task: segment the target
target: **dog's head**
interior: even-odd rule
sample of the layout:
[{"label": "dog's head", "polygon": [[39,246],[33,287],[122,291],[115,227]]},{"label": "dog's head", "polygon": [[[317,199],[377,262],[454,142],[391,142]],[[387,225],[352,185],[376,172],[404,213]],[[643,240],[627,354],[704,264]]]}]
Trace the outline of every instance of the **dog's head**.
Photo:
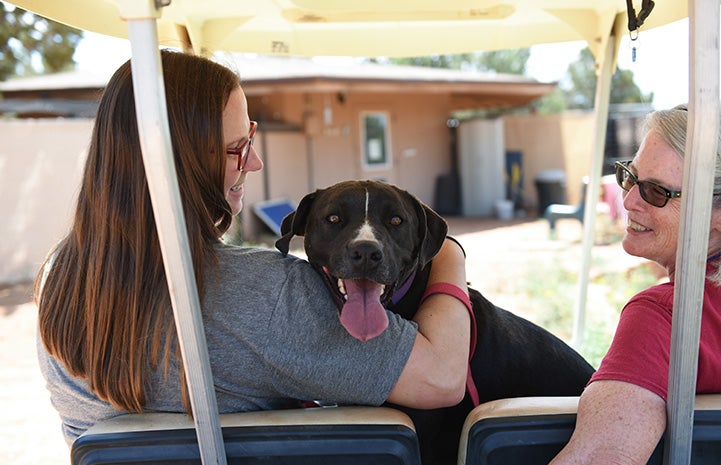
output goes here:
[{"label": "dog's head", "polygon": [[388,323],[383,306],[388,304],[396,291],[400,287],[433,258],[440,249],[447,232],[447,224],[440,216],[408,192],[386,183],[371,181],[345,181],[307,195],[301,201],[296,211],[285,217],[281,226],[282,237],[276,242],[276,247],[284,254],[288,252],[290,240],[294,236],[304,236],[304,246],[309,262],[323,273],[341,308],[341,321],[351,334],[360,339],[367,340],[383,332]]}]

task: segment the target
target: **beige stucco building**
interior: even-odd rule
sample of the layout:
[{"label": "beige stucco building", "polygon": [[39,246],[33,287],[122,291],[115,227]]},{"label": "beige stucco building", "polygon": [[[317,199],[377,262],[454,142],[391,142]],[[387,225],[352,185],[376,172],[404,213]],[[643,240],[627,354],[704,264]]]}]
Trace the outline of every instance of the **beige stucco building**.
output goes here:
[{"label": "beige stucco building", "polygon": [[[284,198],[295,204],[308,192],[347,179],[381,179],[405,188],[433,207],[446,194],[438,190],[439,178],[458,172],[468,148],[453,116],[457,110],[522,106],[552,90],[553,86],[517,76],[483,75],[453,71],[360,64],[321,64],[310,60],[230,56],[226,60],[239,71],[249,103],[250,116],[261,123],[255,146],[264,159],[266,169],[251,176],[246,188],[246,207],[267,199]],[[88,117],[108,76],[75,77],[70,82],[59,79],[0,83],[5,100],[0,102],[0,110],[8,111],[8,104],[30,118],[0,119],[0,215],[0,283],[23,281],[33,276],[48,249],[63,235],[70,221],[93,120]],[[522,153],[523,204],[532,215],[538,199],[533,181],[537,173],[550,169],[564,170],[568,178],[568,202],[579,201],[581,179],[588,171],[592,142],[592,116],[589,112],[542,116],[529,114],[505,116],[491,122],[495,128],[494,158],[500,150]],[[244,236],[250,239],[267,230],[249,207],[241,214]],[[470,151],[481,160],[486,157],[484,143]],[[76,112],[61,118],[36,118],[61,113],[64,107]],[[506,174],[502,171],[478,174],[500,181]],[[466,176],[466,185],[475,180]]]}]

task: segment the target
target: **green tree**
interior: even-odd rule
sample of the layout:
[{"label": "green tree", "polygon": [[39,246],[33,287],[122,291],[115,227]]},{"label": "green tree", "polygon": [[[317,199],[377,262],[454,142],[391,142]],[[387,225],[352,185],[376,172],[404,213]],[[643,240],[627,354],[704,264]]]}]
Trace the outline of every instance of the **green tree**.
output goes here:
[{"label": "green tree", "polygon": [[511,49],[480,53],[478,60],[481,70],[489,71],[493,71],[504,74],[513,74],[522,75],[526,73],[527,62],[530,57],[530,48],[524,48],[520,49]]},{"label": "green tree", "polygon": [[[501,74],[508,74],[525,75],[531,52],[530,48],[522,48],[483,52],[449,55],[439,55],[423,57],[401,58],[390,59],[381,61],[401,65],[406,65],[456,69],[484,72],[495,72]],[[557,89],[550,95],[531,103],[530,108],[541,113],[557,113],[565,110],[565,100]],[[500,110],[503,114],[509,110],[492,109],[475,111],[469,110],[458,112],[458,117],[462,119],[476,117],[480,115],[498,115]],[[377,62],[382,60],[371,59],[370,61]]]},{"label": "green tree", "polygon": [[57,72],[74,67],[73,55],[78,44],[82,37],[82,31],[44,18],[0,1],[0,81],[5,80],[12,75],[27,75]]},{"label": "green tree", "polygon": [[567,107],[564,95],[557,86],[552,92],[531,103],[531,108],[539,114],[554,114],[563,112]]},{"label": "green tree", "polygon": [[386,60],[393,64],[440,68],[485,71],[492,71],[505,74],[524,74],[530,54],[530,48],[514,49],[487,52],[446,55],[438,55],[419,57],[393,58]]},{"label": "green tree", "polygon": [[457,69],[461,69],[464,63],[472,62],[472,54],[458,54],[456,55],[437,55],[417,57],[392,58],[388,60],[391,64],[400,65],[415,66],[435,68]]},{"label": "green tree", "polygon": [[[559,84],[560,90],[569,109],[593,109],[596,90],[597,78],[595,71],[595,61],[590,49],[585,48],[580,52],[578,60],[570,64],[566,76]],[[629,70],[617,69],[612,77],[610,97],[610,103],[632,103],[649,102],[653,100],[653,93],[644,94],[634,81],[633,72]]]}]

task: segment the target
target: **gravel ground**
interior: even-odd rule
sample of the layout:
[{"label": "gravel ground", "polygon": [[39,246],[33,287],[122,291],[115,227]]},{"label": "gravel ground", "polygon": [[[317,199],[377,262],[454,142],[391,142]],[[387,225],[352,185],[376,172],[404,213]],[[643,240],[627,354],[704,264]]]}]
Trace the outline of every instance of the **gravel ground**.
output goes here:
[{"label": "gravel ground", "polygon": [[[0,409],[4,413],[1,428],[0,463],[18,465],[69,464],[69,454],[59,429],[59,420],[51,405],[38,369],[35,352],[35,337],[37,310],[31,301],[31,287],[27,284],[0,287]],[[518,219],[506,221],[479,219],[449,218],[450,233],[460,240],[467,252],[467,275],[470,282],[496,304],[534,320],[533,305],[518,298],[517,293],[504,291],[507,283],[518,283],[519,277],[528,276],[528,266],[562,256],[567,260],[580,262],[582,229],[578,222],[570,220],[558,222],[556,239],[550,240],[547,221],[531,219]],[[621,270],[635,267],[643,261],[625,254],[618,243],[594,246],[593,255],[604,257],[603,263]]]},{"label": "gravel ground", "polygon": [[2,442],[0,449],[0,463],[11,465],[64,465],[70,463],[68,449],[61,435],[59,418],[52,407],[39,370],[36,357],[35,340],[37,309],[32,303],[30,284],[0,288],[0,374],[0,409],[3,413],[3,419],[0,425],[0,435]]}]

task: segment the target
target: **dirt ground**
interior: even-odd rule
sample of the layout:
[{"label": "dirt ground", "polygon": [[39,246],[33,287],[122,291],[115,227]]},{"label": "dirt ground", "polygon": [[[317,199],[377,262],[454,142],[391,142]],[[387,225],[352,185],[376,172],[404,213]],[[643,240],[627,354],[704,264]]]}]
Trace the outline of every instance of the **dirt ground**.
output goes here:
[{"label": "dirt ground", "polygon": [[69,464],[68,448],[62,438],[59,419],[52,407],[37,364],[35,346],[35,336],[37,311],[32,302],[30,284],[0,288],[0,382],[0,410],[2,417],[0,424],[0,436],[2,443],[0,450],[0,463],[18,465],[62,465]]},{"label": "dirt ground", "polygon": [[[0,287],[0,409],[3,419],[0,425],[2,444],[0,448],[0,463],[18,465],[64,465],[69,463],[68,449],[62,438],[58,416],[52,407],[37,365],[35,350],[35,341],[37,310],[32,303],[30,283]],[[533,319],[532,308],[526,308],[516,295],[503,293],[503,282],[517,280],[529,271],[524,267],[542,260],[549,260],[563,251],[564,255],[580,262],[582,229],[580,224],[573,220],[559,221],[557,234],[553,241],[549,235],[548,223],[543,220],[529,219],[500,220],[449,218],[450,233],[460,240],[467,252],[467,276],[470,282],[498,305]],[[639,264],[641,260],[626,255],[617,242],[609,245],[596,245],[592,254],[607,257],[605,261],[620,269],[630,268]]]}]

